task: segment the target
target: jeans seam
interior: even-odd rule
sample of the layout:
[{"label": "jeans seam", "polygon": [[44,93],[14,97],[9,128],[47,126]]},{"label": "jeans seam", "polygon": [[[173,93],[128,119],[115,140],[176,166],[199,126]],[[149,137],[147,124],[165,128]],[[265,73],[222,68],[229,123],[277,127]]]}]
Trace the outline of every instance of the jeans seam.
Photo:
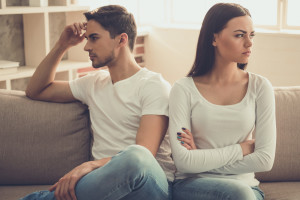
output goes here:
[{"label": "jeans seam", "polygon": [[105,196],[103,200],[105,200],[109,198],[114,192],[124,185],[131,183],[131,181],[127,181],[123,183],[118,185],[114,190],[111,190],[109,194]]}]

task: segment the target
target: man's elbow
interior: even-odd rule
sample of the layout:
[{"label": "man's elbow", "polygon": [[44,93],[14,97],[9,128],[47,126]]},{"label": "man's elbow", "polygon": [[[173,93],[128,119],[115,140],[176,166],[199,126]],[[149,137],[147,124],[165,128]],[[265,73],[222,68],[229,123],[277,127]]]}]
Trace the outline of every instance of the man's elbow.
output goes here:
[{"label": "man's elbow", "polygon": [[27,88],[25,91],[25,95],[29,98],[33,100],[37,100],[38,99],[38,95],[34,93],[30,90]]}]

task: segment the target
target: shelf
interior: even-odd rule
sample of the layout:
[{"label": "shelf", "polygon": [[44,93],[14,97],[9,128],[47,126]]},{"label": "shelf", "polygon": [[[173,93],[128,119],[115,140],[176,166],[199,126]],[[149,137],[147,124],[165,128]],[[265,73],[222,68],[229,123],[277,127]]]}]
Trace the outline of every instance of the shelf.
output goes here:
[{"label": "shelf", "polygon": [[[6,80],[22,78],[31,77],[35,71],[36,69],[36,67],[28,66],[23,66],[19,67],[17,72],[10,74],[0,75],[0,81],[4,81]],[[61,61],[56,71],[59,72],[67,71],[75,69],[77,69],[85,67],[92,66],[92,63],[90,62],[83,62],[64,60],[66,61]]]},{"label": "shelf", "polygon": [[0,15],[4,15],[21,14],[26,14],[45,13],[66,12],[79,11],[85,11],[89,10],[89,7],[87,6],[69,5],[71,6],[56,6],[38,7],[20,6],[9,6],[5,8],[0,8]]}]

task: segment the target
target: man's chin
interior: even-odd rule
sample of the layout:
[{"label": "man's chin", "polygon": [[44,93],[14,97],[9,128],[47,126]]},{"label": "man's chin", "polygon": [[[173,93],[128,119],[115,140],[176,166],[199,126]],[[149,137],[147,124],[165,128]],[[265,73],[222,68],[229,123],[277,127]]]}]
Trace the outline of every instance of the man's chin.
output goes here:
[{"label": "man's chin", "polygon": [[99,65],[93,64],[92,63],[92,67],[95,69],[97,69],[107,66],[105,65],[101,65],[97,64]]}]

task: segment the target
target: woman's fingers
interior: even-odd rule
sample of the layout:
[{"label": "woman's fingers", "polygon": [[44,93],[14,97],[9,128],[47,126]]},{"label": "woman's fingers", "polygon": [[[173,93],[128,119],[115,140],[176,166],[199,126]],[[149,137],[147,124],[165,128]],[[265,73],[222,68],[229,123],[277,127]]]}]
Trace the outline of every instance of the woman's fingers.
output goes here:
[{"label": "woman's fingers", "polygon": [[186,148],[190,150],[193,149],[197,149],[195,144],[194,141],[192,133],[187,129],[186,128],[182,128],[182,131],[184,132],[178,132],[177,135],[177,139],[182,142],[180,143],[184,146],[186,146],[182,144],[186,144],[188,148]]},{"label": "woman's fingers", "polygon": [[186,143],[182,142],[181,141],[181,145],[185,147],[189,150],[193,149],[191,147],[191,146]]}]

